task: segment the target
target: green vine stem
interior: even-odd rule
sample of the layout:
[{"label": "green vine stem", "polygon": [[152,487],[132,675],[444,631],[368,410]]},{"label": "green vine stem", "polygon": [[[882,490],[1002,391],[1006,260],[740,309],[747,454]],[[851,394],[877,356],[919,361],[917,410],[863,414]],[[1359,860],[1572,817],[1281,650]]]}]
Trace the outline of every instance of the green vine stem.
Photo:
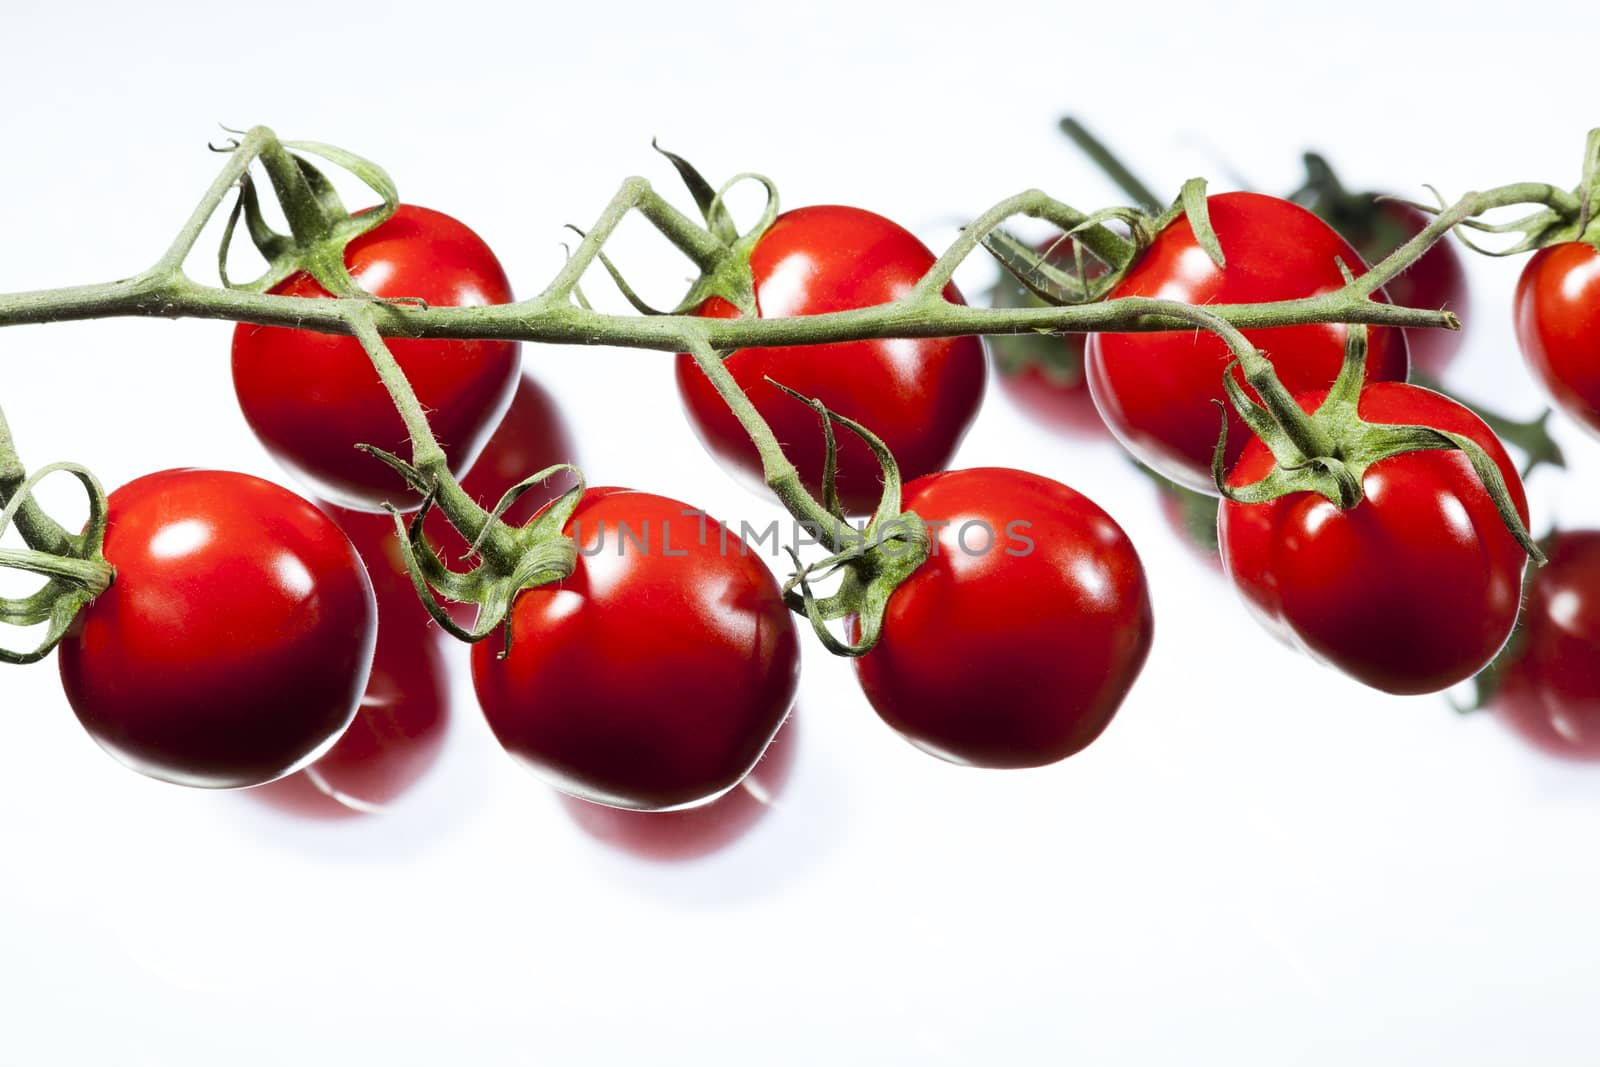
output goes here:
[{"label": "green vine stem", "polygon": [[[335,286],[336,297],[311,301],[259,291],[259,287],[201,284],[183,270],[204,227],[237,187],[241,205],[253,205],[249,168],[261,161],[290,214],[291,228],[319,232],[338,227],[331,185],[297,161],[295,150],[321,155],[352,169],[392,207],[394,188],[380,168],[328,147],[279,141],[269,129],[256,126],[230,145],[224,166],[166,252],[151,268],[129,279],[97,285],[0,295],[0,326],[124,316],[216,319],[354,335],[366,350],[409,430],[411,462],[373,450],[464,533],[484,560],[479,584],[493,582],[497,602],[507,601],[508,582],[536,562],[545,580],[571,569],[555,560],[559,530],[536,543],[472,501],[450,474],[420,403],[384,341],[385,337],[518,340],[535,343],[599,345],[690,352],[749,433],[762,456],[767,481],[794,517],[819,531],[836,553],[855,551],[864,536],[808,493],[773,435],[717,355],[740,348],[821,344],[857,340],[1048,332],[1144,332],[1200,327],[1219,334],[1235,354],[1246,379],[1281,418],[1283,431],[1307,455],[1325,451],[1320,429],[1283,394],[1269,362],[1240,331],[1315,323],[1460,328],[1451,312],[1388,306],[1371,295],[1454,227],[1494,208],[1531,203],[1562,210],[1573,194],[1530,183],[1469,194],[1439,213],[1422,232],[1364,275],[1327,294],[1282,303],[1197,306],[1140,298],[1046,307],[976,308],[949,302],[943,292],[955,271],[989,236],[1018,215],[1055,224],[1114,270],[1124,268],[1138,251],[1135,244],[1102,223],[1107,214],[1086,215],[1036,189],[1002,200],[967,227],[905,297],[874,307],[809,317],[711,319],[682,314],[614,315],[593,311],[579,290],[580,281],[598,260],[630,294],[602,248],[631,211],[640,213],[702,272],[695,293],[714,292],[752,310],[747,268],[736,253],[761,230],[734,239],[718,228],[718,192],[702,226],[664,200],[643,177],[627,179],[549,285],[533,299],[478,308],[425,307],[416,302],[375,300],[351,287]],[[0,488],[17,506],[11,509],[32,550],[67,557],[80,545],[35,506],[0,423]],[[474,589],[473,577],[433,575],[458,591]],[[767,223],[777,208],[771,182],[768,187]],[[898,513],[898,502],[886,499],[879,511]],[[372,219],[348,218],[352,225],[371,226]]]}]

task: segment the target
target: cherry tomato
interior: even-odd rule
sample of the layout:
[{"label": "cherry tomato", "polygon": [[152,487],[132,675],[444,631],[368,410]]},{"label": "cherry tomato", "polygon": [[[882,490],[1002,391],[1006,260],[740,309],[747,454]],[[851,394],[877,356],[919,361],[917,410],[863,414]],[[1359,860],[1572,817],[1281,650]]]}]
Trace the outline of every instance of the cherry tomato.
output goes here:
[{"label": "cherry tomato", "polygon": [[[347,507],[378,511],[383,502],[414,506],[417,502],[401,478],[376,459],[353,448],[365,442],[409,458],[409,437],[366,352],[354,338],[241,323],[234,332],[232,366],[236,396],[247,422],[275,459],[323,498]],[[429,209],[402,204],[391,219],[349,243],[345,262],[356,283],[378,297],[419,297],[434,306],[480,306],[510,302],[512,290],[498,261],[479,237],[457,220]],[[465,470],[476,457],[508,406],[518,377],[519,351],[515,342],[394,339],[388,345],[421,402],[455,473]],[[314,299],[330,295],[313,279],[304,273],[292,275],[271,292]]]},{"label": "cherry tomato", "polygon": [[1113,519],[1086,497],[1059,483],[1024,471],[978,468],[923,476],[905,487],[904,506],[928,521],[935,543],[929,558],[891,595],[878,645],[855,662],[861,686],[879,716],[916,746],[951,762],[987,767],[1031,767],[1052,763],[1082,750],[1104,731],[1138,675],[1151,645],[1153,622],[1145,575],[1135,548]]},{"label": "cherry tomato", "polygon": [[749,772],[785,718],[798,682],[798,644],[793,623],[769,570],[737,536],[689,506],[660,496],[614,488],[588,490],[565,528],[580,547],[576,571],[564,582],[522,591],[511,608],[512,648],[501,658],[502,641],[493,637],[473,646],[472,669],[476,694],[490,726],[506,750],[565,793],[615,807],[660,811],[705,802],[731,789]]},{"label": "cherry tomato", "polygon": [[[907,479],[945,467],[980,406],[986,377],[983,343],[977,336],[953,339],[873,340],[829,345],[737,350],[726,358],[726,366],[772,428],[812,493],[820,495],[825,453],[823,430],[813,410],[767,383],[768,377],[861,423],[887,443]],[[766,318],[822,314],[889,302],[906,294],[934,263],[935,256],[913,235],[886,218],[852,207],[816,206],[783,213],[757,243],[751,257],[758,313]],[[760,457],[743,429],[690,356],[678,356],[677,381],[689,418],[709,450],[726,466],[757,486],[763,484]],[[840,432],[837,484],[840,502],[852,514],[866,514],[874,509],[882,490],[880,466],[866,446],[851,433]],[[701,316],[736,318],[734,306],[714,297],[699,308]],[[960,293],[950,284],[944,295],[960,303]]]},{"label": "cherry tomato", "polygon": [[722,849],[744,836],[767,814],[786,785],[794,764],[796,747],[794,717],[792,712],[753,770],[739,785],[715,800],[697,807],[667,811],[635,811],[600,805],[561,793],[560,800],[575,823],[588,834],[605,844],[642,859],[664,862],[685,861],[704,857]]},{"label": "cherry tomato", "polygon": [[[1433,693],[1465,680],[1484,667],[1504,644],[1516,620],[1526,555],[1500,519],[1490,496],[1461,451],[1430,450],[1397,455],[1369,466],[1362,480],[1365,500],[1345,512],[1315,493],[1295,493],[1261,505],[1223,501],[1218,525],[1225,569],[1251,609],[1281,638],[1371,687],[1398,694]],[[1467,408],[1430,390],[1401,383],[1376,383],[1363,390],[1357,411],[1369,423],[1426,425],[1468,436],[1480,444],[1497,465],[1525,526],[1529,517],[1518,471],[1491,430]],[[1254,482],[1271,470],[1272,454],[1253,438],[1228,479],[1236,487]],[[1296,399],[1309,412],[1323,399],[1320,391]]]},{"label": "cherry tomato", "polygon": [[[1447,237],[1432,244],[1424,254],[1384,286],[1389,299],[1398,306],[1451,310],[1465,321],[1469,316],[1470,296],[1465,267],[1451,239]],[[1374,200],[1368,212],[1357,219],[1332,221],[1336,230],[1353,245],[1365,263],[1376,264],[1424,229],[1433,217],[1415,207],[1398,201]],[[1404,330],[1413,368],[1437,381],[1460,350],[1466,334],[1461,330],[1421,328]]]},{"label": "cherry tomato", "polygon": [[1544,545],[1549,563],[1532,572],[1518,631],[1499,662],[1489,706],[1513,731],[1537,748],[1552,755],[1581,760],[1600,760],[1600,530],[1562,531]]},{"label": "cherry tomato", "polygon": [[307,502],[271,482],[238,473],[185,469],[150,474],[110,494],[104,554],[117,571],[113,586],[83,611],[59,647],[59,669],[68,700],[89,734],[114,757],[141,773],[179,784],[220,788],[261,784],[303,767],[331,745],[356,713],[373,655],[376,610],[371,586],[354,549],[330,519]]},{"label": "cherry tomato", "polygon": [[407,615],[391,626],[391,607],[380,603],[380,627],[373,666],[357,714],[330,750],[299,772],[250,791],[261,800],[309,815],[376,813],[399,798],[432,767],[442,746],[448,722],[448,671],[437,643]]},{"label": "cherry tomato", "polygon": [[[1075,438],[1104,439],[1108,433],[1089,393],[1084,367],[1085,334],[1049,335],[1032,333],[991,336],[988,341],[1002,390],[1029,417],[1050,428]],[[1042,302],[1011,276],[1005,273],[993,291],[993,306],[1000,308],[1042,306]],[[1038,250],[1055,266],[1070,270],[1075,264],[1070,242],[1054,243]],[[1101,275],[1105,269],[1098,261],[1085,259],[1086,271],[1091,278]]]},{"label": "cherry tomato", "polygon": [[[1267,302],[1321,295],[1343,286],[1336,258],[1359,275],[1365,268],[1357,254],[1331,228],[1307,210],[1285,200],[1254,193],[1232,192],[1208,197],[1209,217],[1227,261],[1226,269],[1217,268],[1197,242],[1186,216],[1164,229],[1109,296],[1162,298],[1200,305]],[[1222,378],[1231,356],[1224,342],[1201,329],[1159,333],[1091,335],[1086,351],[1086,371],[1096,406],[1116,437],[1143,463],[1181,485],[1215,495],[1210,466],[1220,423],[1213,400],[1224,401]],[[1246,337],[1271,358],[1280,380],[1292,394],[1330,387],[1343,361],[1345,326],[1316,324],[1246,332]],[[1369,331],[1367,381],[1404,379],[1409,368],[1403,332],[1377,327]],[[1228,462],[1235,462],[1251,434],[1229,407]]]},{"label": "cherry tomato", "polygon": [[1514,316],[1517,335],[1525,360],[1561,410],[1591,432],[1600,435],[1600,250],[1585,243],[1571,242],[1540,249],[1524,267],[1515,293]]}]

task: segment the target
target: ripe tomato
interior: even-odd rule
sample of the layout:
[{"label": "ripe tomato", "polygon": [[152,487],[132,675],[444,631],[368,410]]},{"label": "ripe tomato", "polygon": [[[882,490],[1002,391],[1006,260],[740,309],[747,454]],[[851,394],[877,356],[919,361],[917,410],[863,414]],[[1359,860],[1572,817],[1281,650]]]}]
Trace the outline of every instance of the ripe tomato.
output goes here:
[{"label": "ripe tomato", "polygon": [[331,749],[298,773],[249,791],[265,802],[310,815],[327,815],[378,812],[399,798],[432,767],[442,746],[448,722],[448,671],[438,644],[407,613],[391,625],[395,613],[380,601],[380,625],[374,661],[356,716]]},{"label": "ripe tomato", "polygon": [[749,775],[739,785],[713,801],[696,807],[671,811],[634,811],[601,805],[564,794],[559,796],[570,817],[582,830],[600,842],[641,859],[662,862],[675,862],[697,859],[723,849],[748,833],[769,811],[787,783],[794,764],[796,747],[794,717],[792,713]]},{"label": "ripe tomato", "polygon": [[[1424,254],[1384,286],[1389,299],[1398,306],[1451,310],[1465,321],[1468,317],[1470,302],[1465,266],[1450,237],[1435,242]],[[1338,232],[1350,242],[1368,265],[1379,262],[1424,229],[1433,217],[1415,207],[1398,201],[1373,200],[1368,211],[1357,218],[1330,220]],[[1465,342],[1465,331],[1421,328],[1405,330],[1412,366],[1437,381]]]},{"label": "ripe tomato", "polygon": [[1501,660],[1489,704],[1500,719],[1536,748],[1556,756],[1588,760],[1600,759],[1600,530],[1562,531],[1544,545],[1549,563],[1533,572],[1518,631]]},{"label": "ripe tomato", "polygon": [[1097,738],[1109,723],[1143,666],[1152,639],[1153,621],[1143,567],[1132,544],[1114,520],[1090,500],[1062,484],[1027,472],[995,468],[979,468],[927,475],[906,486],[904,504],[930,524],[935,543],[928,560],[891,595],[879,643],[856,661],[858,680],[878,715],[916,746],[951,762],[987,767],[1028,767],[1049,764],[1078,752]]},{"label": "ripe tomato", "polygon": [[[1199,246],[1186,216],[1164,229],[1109,296],[1138,296],[1182,301],[1197,305],[1266,302],[1321,295],[1343,286],[1336,256],[1358,275],[1365,269],[1358,255],[1333,230],[1307,210],[1285,200],[1256,193],[1229,192],[1207,198],[1210,219],[1228,263],[1219,269]],[[1140,461],[1170,479],[1195,490],[1215,494],[1209,466],[1220,428],[1213,400],[1225,402],[1221,376],[1232,357],[1223,341],[1200,329],[1159,333],[1091,335],[1086,351],[1086,370],[1094,403],[1115,435]],[[1270,356],[1280,380],[1292,394],[1330,386],[1342,364],[1346,329],[1340,324],[1317,324],[1246,332],[1246,337]],[[1402,331],[1376,327],[1369,331],[1367,381],[1404,380],[1409,366]],[[1235,462],[1251,434],[1229,407],[1228,462]]]},{"label": "ripe tomato", "polygon": [[[1345,512],[1317,494],[1298,492],[1264,504],[1222,503],[1219,526],[1224,568],[1250,607],[1282,639],[1372,687],[1400,695],[1439,691],[1470,677],[1485,666],[1506,641],[1516,619],[1526,555],[1505,526],[1464,452],[1436,450],[1397,455],[1369,466],[1362,480],[1365,500]],[[1376,383],[1364,389],[1357,408],[1362,419],[1373,423],[1425,425],[1468,436],[1481,445],[1499,468],[1525,526],[1528,506],[1516,468],[1491,430],[1465,406],[1429,390],[1401,383]],[[1272,454],[1254,438],[1229,476],[1230,486],[1252,484],[1272,469]],[[1311,392],[1296,399],[1307,411],[1314,410],[1324,394]]]},{"label": "ripe tomato", "polygon": [[754,765],[788,712],[798,680],[798,643],[790,614],[768,569],[741,540],[694,508],[663,497],[622,489],[588,489],[565,528],[580,547],[576,571],[563,582],[522,591],[511,608],[513,642],[509,655],[500,659],[501,641],[493,636],[472,648],[473,685],[490,726],[507,751],[563,791],[593,802],[631,809],[662,810],[709,801],[736,785]]},{"label": "ripe tomato", "polygon": [[[907,479],[943,468],[950,460],[980,405],[986,377],[983,343],[977,336],[951,339],[875,340],[815,346],[738,350],[727,357],[725,365],[771,427],[810,490],[820,496],[825,453],[823,430],[814,411],[766,382],[768,377],[861,423],[887,443]],[[889,302],[906,294],[936,260],[917,238],[887,218],[851,207],[816,206],[783,213],[758,241],[751,257],[758,313],[767,318],[822,314]],[[677,357],[677,380],[689,417],[706,446],[725,465],[757,486],[764,484],[759,456],[748,436],[689,355]],[[858,515],[873,511],[881,491],[881,469],[870,451],[853,433],[839,433],[838,494],[845,511]],[[736,318],[736,308],[719,298],[711,298],[697,312],[708,317]],[[950,284],[945,296],[960,303],[960,293]]]},{"label": "ripe tomato", "polygon": [[[416,503],[403,480],[382,463],[352,447],[364,442],[410,457],[408,434],[366,353],[354,338],[244,323],[234,332],[232,366],[236,396],[247,422],[275,459],[322,497],[346,507],[377,511],[385,500],[400,505]],[[402,204],[391,219],[349,243],[345,262],[356,283],[378,297],[418,297],[435,306],[480,306],[510,302],[512,290],[498,261],[478,236],[454,218],[424,208]],[[455,473],[467,469],[509,405],[518,375],[519,349],[515,342],[394,339],[388,344],[421,402]],[[271,290],[277,294],[318,299],[330,294],[303,272],[290,277]]]},{"label": "ripe tomato", "polygon": [[1600,434],[1600,249],[1577,241],[1542,248],[1528,261],[1519,279],[1514,301],[1514,317],[1517,336],[1525,359],[1558,407],[1593,433]]},{"label": "ripe tomato", "polygon": [[59,647],[59,668],[68,700],[89,734],[113,756],[142,773],[179,784],[221,788],[261,784],[296,770],[323,752],[350,722],[363,692],[373,654],[375,610],[372,588],[353,547],[328,517],[284,488],[242,473],[183,469],[150,474],[111,493],[104,553],[117,571],[113,586],[84,610]]}]

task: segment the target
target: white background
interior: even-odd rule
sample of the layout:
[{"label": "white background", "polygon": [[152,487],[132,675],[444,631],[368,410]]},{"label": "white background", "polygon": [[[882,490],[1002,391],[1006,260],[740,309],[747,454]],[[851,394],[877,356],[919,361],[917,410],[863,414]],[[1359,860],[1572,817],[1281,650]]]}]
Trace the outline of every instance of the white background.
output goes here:
[{"label": "white background", "polygon": [[[1561,765],[1527,751],[1489,717],[1458,718],[1440,698],[1388,699],[1276,647],[1162,524],[1151,489],[1109,447],[1072,444],[1027,424],[994,391],[958,462],[1024,466],[1073,484],[1111,510],[1139,544],[1153,587],[1159,635],[1143,677],[1107,734],[1089,751],[1044,771],[959,770],[919,754],[878,723],[843,664],[807,647],[794,777],[753,833],[710,859],[654,864],[600,846],[493,744],[459,672],[451,737],[438,771],[384,817],[307,824],[236,795],[188,791],[142,779],[107,759],[75,724],[49,662],[0,678],[0,1064],[562,1063],[1590,1064],[1599,983],[1600,768]],[[163,249],[221,161],[204,150],[219,122],[340,144],[386,164],[406,199],[448,210],[481,231],[528,294],[559,265],[563,222],[587,224],[628,173],[673,186],[652,135],[719,178],[751,168],[775,177],[788,205],[844,201],[892,214],[936,245],[992,201],[1034,184],[1087,209],[1120,199],[1054,132],[1064,109],[1084,116],[1166,192],[1225,158],[1264,189],[1291,188],[1304,146],[1326,148],[1355,184],[1421,195],[1424,180],[1452,193],[1518,179],[1574,183],[1595,93],[1576,10],[1541,9],[1538,30],[1503,27],[1501,8],[1381,13],[1161,5],[842,3],[684,7],[627,0],[535,13],[535,5],[355,5],[9,6],[0,14],[0,291],[103,280],[138,271]],[[27,461],[82,460],[112,486],[152,469],[198,463],[282,478],[237,417],[228,379],[225,323],[113,321],[0,332],[0,396]],[[630,484],[762,524],[775,513],[707,461],[678,411],[666,356],[552,348],[524,358],[562,402],[592,483]],[[1518,262],[1474,260],[1475,314],[1454,384],[1525,415],[1540,405],[1515,352],[1507,311]],[[1536,525],[1595,521],[1600,448],[1562,424],[1573,471],[1534,479]],[[649,294],[670,302],[687,269],[638,227],[618,250]]]}]

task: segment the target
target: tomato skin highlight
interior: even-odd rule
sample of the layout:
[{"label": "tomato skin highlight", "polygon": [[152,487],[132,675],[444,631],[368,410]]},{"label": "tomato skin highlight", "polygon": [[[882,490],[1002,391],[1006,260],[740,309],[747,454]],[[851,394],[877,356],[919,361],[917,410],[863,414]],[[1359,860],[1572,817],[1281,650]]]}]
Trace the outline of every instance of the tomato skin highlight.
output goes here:
[{"label": "tomato skin highlight", "polygon": [[[1369,686],[1398,695],[1437,692],[1471,677],[1491,661],[1510,635],[1517,616],[1526,555],[1502,521],[1464,452],[1436,450],[1406,453],[1373,463],[1362,479],[1365,500],[1345,512],[1318,495],[1304,491],[1262,504],[1221,503],[1219,531],[1225,571],[1252,611],[1281,639]],[[1474,413],[1439,393],[1402,383],[1375,383],[1364,389],[1357,409],[1362,419],[1374,423],[1426,425],[1472,437],[1496,463],[1525,527],[1529,509],[1519,475],[1500,442]],[[1234,487],[1253,483],[1271,470],[1272,454],[1254,438],[1228,478]],[[1314,410],[1324,393],[1296,397],[1303,409]]]},{"label": "tomato skin highlight", "polygon": [[374,593],[354,548],[328,517],[286,489],[261,479],[231,472],[184,469],[155,473],[132,481],[110,495],[104,555],[118,571],[113,586],[84,610],[59,647],[59,668],[66,695],[85,730],[115,758],[146,775],[179,784],[216,789],[255,785],[290,774],[323,753],[352,720],[367,680],[376,631]]},{"label": "tomato skin highlight", "polygon": [[565,528],[580,547],[576,571],[561,583],[522,591],[511,608],[512,649],[503,660],[498,636],[472,647],[473,683],[487,722],[507,751],[556,788],[579,798],[620,808],[663,811],[710,801],[733,787],[749,772],[785,719],[797,687],[799,660],[795,626],[770,572],[754,550],[742,551],[739,537],[684,503],[655,495],[617,488],[588,489]]},{"label": "tomato skin highlight", "polygon": [[[318,496],[348,508],[378,512],[385,501],[411,509],[419,502],[400,477],[376,459],[355,449],[357,442],[375,445],[409,459],[409,436],[368,355],[355,338],[242,323],[234,331],[232,365],[236,397],[248,424],[276,460]],[[349,243],[345,262],[356,283],[380,298],[418,297],[432,306],[477,307],[511,302],[511,287],[496,257],[477,235],[453,217],[403,203],[392,218]],[[518,379],[520,356],[517,342],[391,339],[388,346],[417,394],[454,473],[467,470],[508,408]],[[330,296],[309,274],[299,273],[273,287],[273,294],[309,298]]]},{"label": "tomato skin highlight", "polygon": [[1600,250],[1578,241],[1545,247],[1532,256],[1521,273],[1514,298],[1514,321],[1519,344],[1527,364],[1558,407],[1592,434],[1600,435]]},{"label": "tomato skin highlight", "polygon": [[[825,452],[823,431],[814,410],[767,383],[768,377],[864,425],[888,444],[906,480],[947,466],[980,406],[987,376],[983,341],[972,336],[948,339],[872,340],[822,345],[736,350],[723,362],[775,433],[809,490],[820,498]],[[751,257],[758,312],[764,318],[823,314],[882,304],[904,296],[936,261],[934,255],[914,235],[882,216],[849,206],[814,206],[783,213],[757,243]],[[742,480],[765,493],[760,454],[691,356],[679,354],[675,373],[687,415],[708,451]],[[865,515],[875,508],[882,489],[880,467],[870,450],[849,431],[838,430],[838,493],[846,511]],[[714,318],[737,318],[735,307],[713,297],[697,313]],[[964,302],[952,283],[943,290],[948,300]]]},{"label": "tomato skin highlight", "polygon": [[[1232,192],[1208,197],[1209,216],[1228,263],[1219,269],[1199,246],[1186,216],[1165,228],[1109,295],[1111,299],[1134,296],[1176,300],[1198,305],[1269,302],[1323,295],[1344,285],[1336,258],[1358,275],[1366,271],[1357,253],[1322,220],[1292,202],[1256,193]],[[1190,489],[1215,495],[1210,462],[1220,429],[1215,400],[1226,404],[1222,377],[1232,358],[1226,344],[1209,332],[1196,329],[1143,334],[1101,333],[1090,335],[1085,354],[1086,373],[1095,405],[1113,434],[1146,466]],[[1246,331],[1244,336],[1267,354],[1284,386],[1292,395],[1330,387],[1342,365],[1346,328],[1339,324],[1312,324]],[[1404,381],[1409,367],[1405,336],[1397,328],[1371,328],[1365,380]],[[1228,406],[1228,465],[1235,463],[1251,433]]]},{"label": "tomato skin highlight", "polygon": [[[950,762],[992,768],[1037,767],[1055,762],[1082,750],[1105,730],[1141,670],[1152,642],[1153,618],[1144,570],[1133,545],[1115,521],[1092,501],[1064,485],[1028,472],[997,468],[977,468],[926,475],[905,487],[904,506],[938,528],[935,552],[891,595],[879,643],[855,662],[859,683],[880,717],[915,746]],[[995,533],[990,551],[977,551],[985,541],[980,523]]]},{"label": "tomato skin highlight", "polygon": [[1571,760],[1600,761],[1600,530],[1559,531],[1545,546],[1549,563],[1531,573],[1519,629],[1502,660],[1489,704],[1498,718],[1530,745],[1550,755]]}]

